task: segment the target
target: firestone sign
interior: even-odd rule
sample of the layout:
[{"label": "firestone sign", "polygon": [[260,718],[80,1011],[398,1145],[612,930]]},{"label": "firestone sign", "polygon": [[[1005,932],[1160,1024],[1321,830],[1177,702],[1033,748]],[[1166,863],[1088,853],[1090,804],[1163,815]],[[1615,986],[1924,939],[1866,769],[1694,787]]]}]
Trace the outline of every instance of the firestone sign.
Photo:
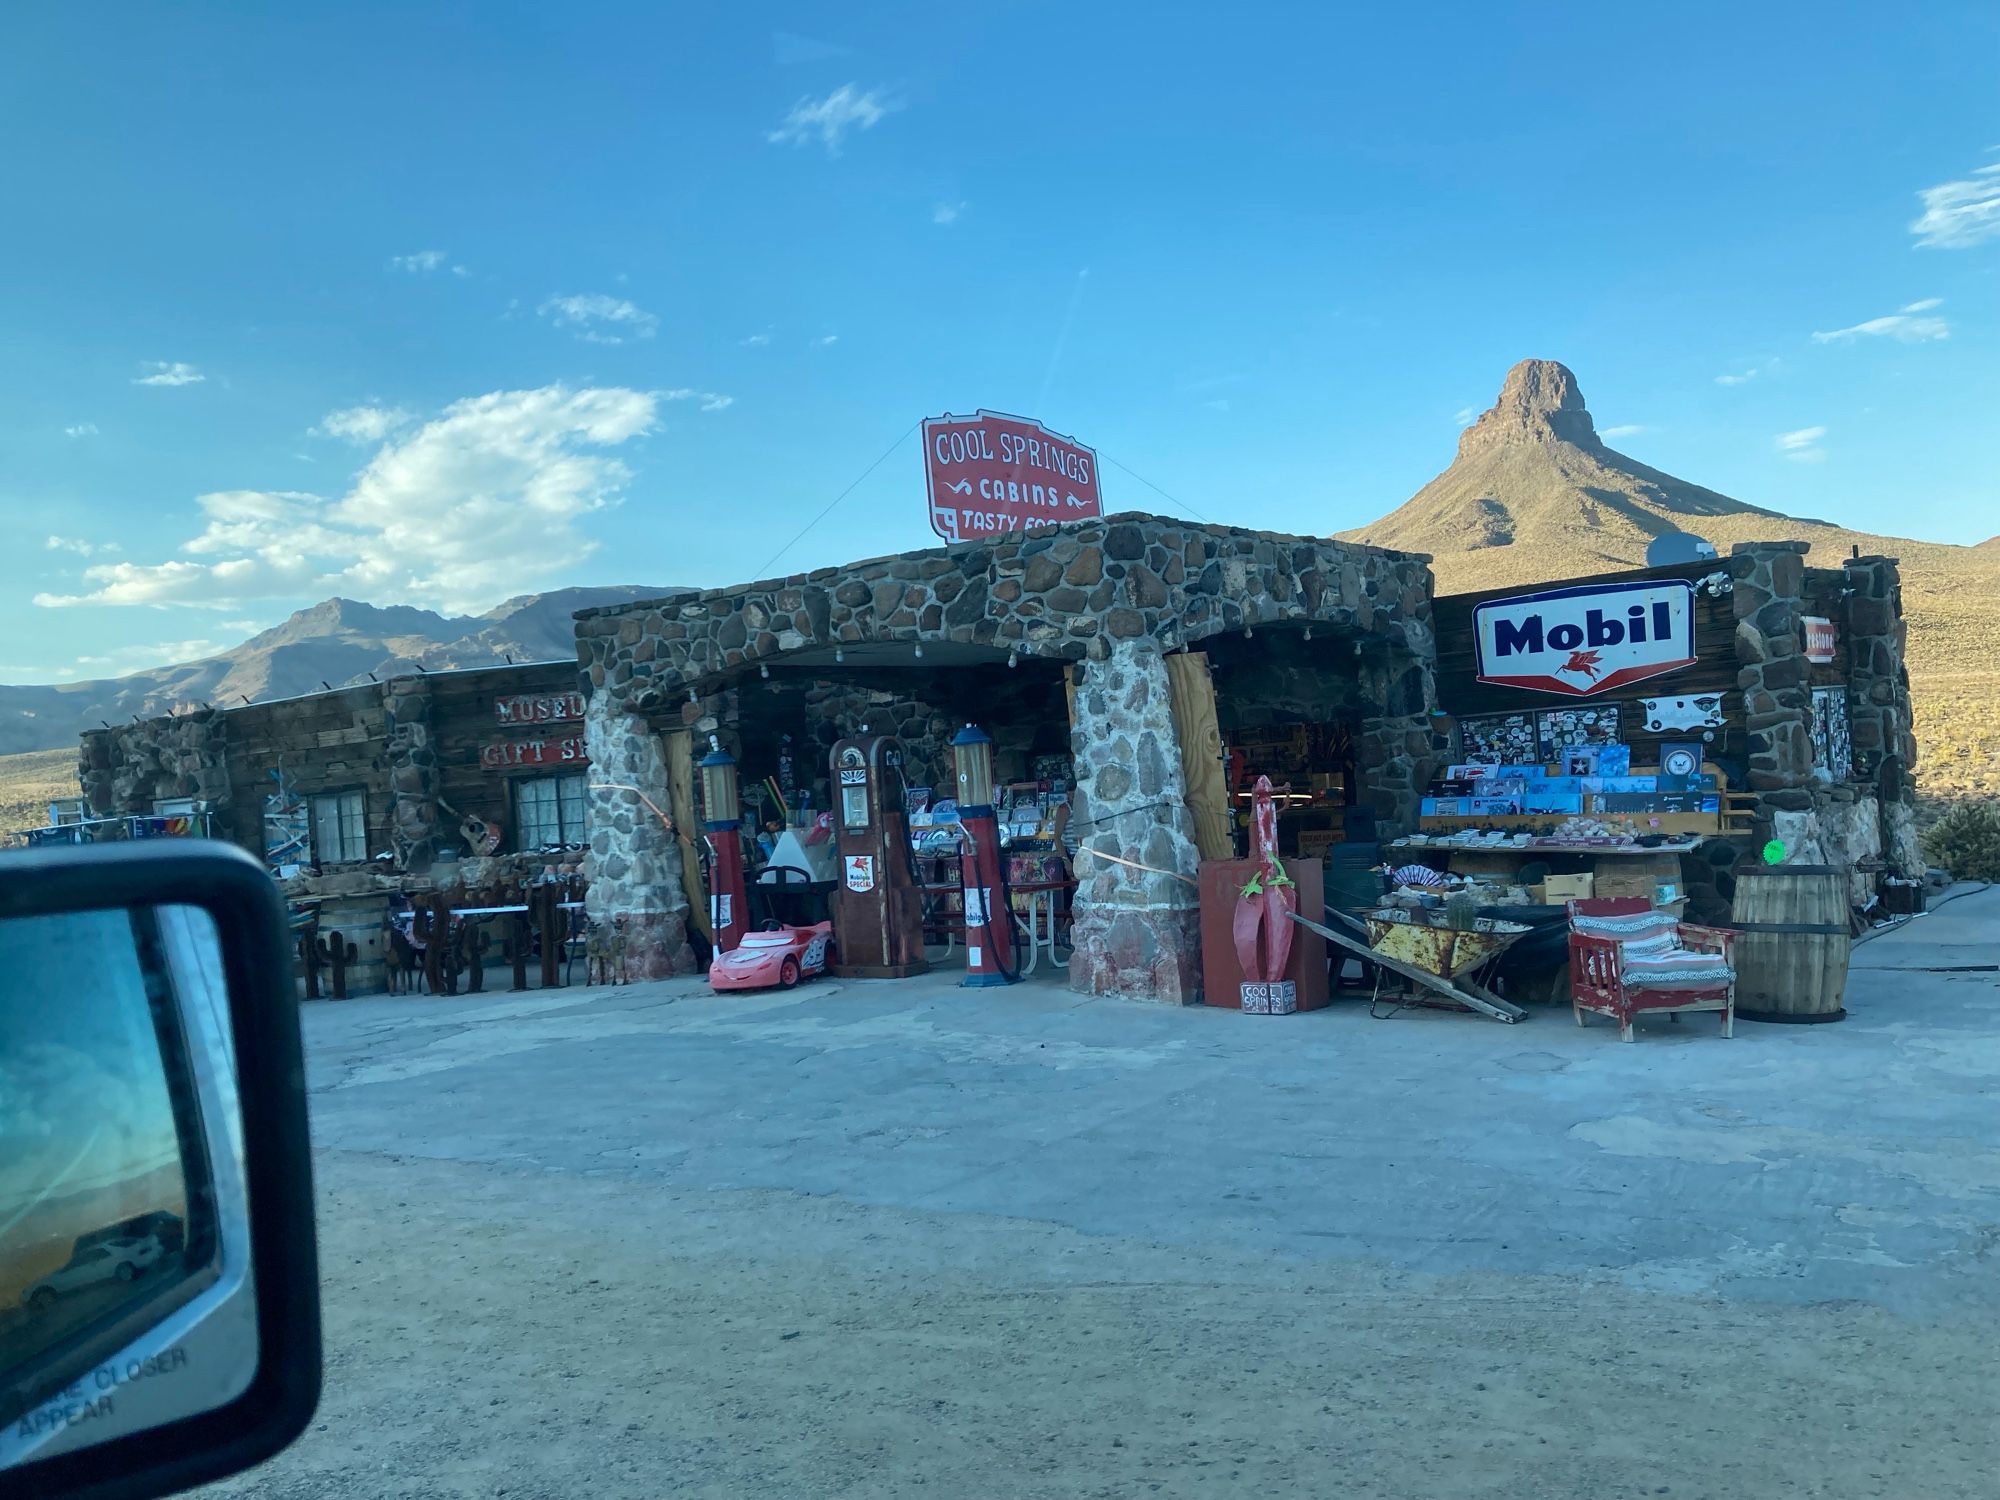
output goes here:
[{"label": "firestone sign", "polygon": [[933,531],[950,542],[972,541],[1003,532],[1093,518],[1103,513],[1095,451],[1048,430],[1035,420],[982,410],[972,417],[941,416],[923,423],[925,475]]},{"label": "firestone sign", "polygon": [[1696,660],[1693,639],[1693,586],[1684,579],[1574,587],[1489,601],[1474,607],[1473,624],[1478,681],[1578,697],[1596,695],[1689,666]]}]

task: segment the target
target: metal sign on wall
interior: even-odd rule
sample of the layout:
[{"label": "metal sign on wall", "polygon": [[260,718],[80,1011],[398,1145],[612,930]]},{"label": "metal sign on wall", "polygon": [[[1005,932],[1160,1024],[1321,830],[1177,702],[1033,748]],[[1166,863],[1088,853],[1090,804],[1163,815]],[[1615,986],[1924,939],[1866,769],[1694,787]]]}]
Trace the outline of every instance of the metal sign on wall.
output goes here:
[{"label": "metal sign on wall", "polygon": [[1808,661],[1817,664],[1831,664],[1836,660],[1837,642],[1837,630],[1833,620],[1825,617],[1800,616],[1804,628],[1805,654]]},{"label": "metal sign on wall", "polygon": [[497,721],[502,724],[518,725],[537,724],[581,719],[585,712],[585,699],[581,691],[557,694],[524,694],[501,697],[494,702]]},{"label": "metal sign on wall", "polygon": [[1488,601],[1474,606],[1473,627],[1477,679],[1482,682],[1573,696],[1590,696],[1685,668],[1696,660],[1693,636],[1693,586],[1688,580],[1670,579],[1572,587]]},{"label": "metal sign on wall", "polygon": [[486,745],[480,750],[480,765],[487,770],[503,770],[515,768],[588,764],[587,744],[584,735],[567,735],[554,738],[504,741]]},{"label": "metal sign on wall", "polygon": [[1103,514],[1096,452],[1029,419],[983,410],[970,417],[944,416],[926,419],[923,425],[925,476],[932,528],[950,542],[974,540],[1006,532],[1092,518]]}]

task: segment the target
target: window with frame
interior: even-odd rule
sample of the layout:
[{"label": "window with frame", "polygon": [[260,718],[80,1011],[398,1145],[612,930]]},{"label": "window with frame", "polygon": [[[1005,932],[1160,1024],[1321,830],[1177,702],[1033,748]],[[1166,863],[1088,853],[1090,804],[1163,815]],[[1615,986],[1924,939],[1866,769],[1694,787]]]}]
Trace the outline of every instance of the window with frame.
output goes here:
[{"label": "window with frame", "polygon": [[152,812],[154,816],[192,816],[196,811],[196,799],[185,797],[155,799],[152,804]]},{"label": "window with frame", "polygon": [[519,850],[533,850],[544,846],[583,843],[586,838],[585,792],[586,775],[580,772],[555,776],[520,779],[514,783],[515,842]]},{"label": "window with frame", "polygon": [[360,789],[316,795],[310,798],[313,854],[318,863],[325,864],[362,861],[368,858],[365,819],[365,798]]}]

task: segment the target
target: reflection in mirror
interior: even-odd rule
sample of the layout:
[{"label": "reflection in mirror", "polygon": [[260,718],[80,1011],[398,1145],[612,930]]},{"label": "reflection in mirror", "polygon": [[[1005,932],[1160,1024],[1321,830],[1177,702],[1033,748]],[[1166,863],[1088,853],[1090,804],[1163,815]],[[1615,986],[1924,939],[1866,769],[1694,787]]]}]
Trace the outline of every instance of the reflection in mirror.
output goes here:
[{"label": "reflection in mirror", "polygon": [[[108,1431],[128,1424],[114,1419],[126,1380],[117,1362],[214,1277],[218,1246],[197,1071],[192,1065],[175,952],[187,920],[164,923],[177,909],[89,911],[0,919],[0,1420],[18,1440],[100,1423]],[[132,1373],[163,1374],[186,1359],[185,1350],[154,1347]]]}]

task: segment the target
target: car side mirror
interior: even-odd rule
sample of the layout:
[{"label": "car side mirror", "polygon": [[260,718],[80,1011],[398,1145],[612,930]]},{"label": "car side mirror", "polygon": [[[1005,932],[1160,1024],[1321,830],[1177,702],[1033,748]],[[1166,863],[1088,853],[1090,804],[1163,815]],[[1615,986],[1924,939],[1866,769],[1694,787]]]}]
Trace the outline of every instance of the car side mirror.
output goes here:
[{"label": "car side mirror", "polygon": [[241,1471],[276,1453],[302,1431],[317,1405],[321,1368],[318,1278],[300,1033],[286,910],[265,868],[230,845],[179,839],[0,853],[0,1494],[146,1500]]}]

